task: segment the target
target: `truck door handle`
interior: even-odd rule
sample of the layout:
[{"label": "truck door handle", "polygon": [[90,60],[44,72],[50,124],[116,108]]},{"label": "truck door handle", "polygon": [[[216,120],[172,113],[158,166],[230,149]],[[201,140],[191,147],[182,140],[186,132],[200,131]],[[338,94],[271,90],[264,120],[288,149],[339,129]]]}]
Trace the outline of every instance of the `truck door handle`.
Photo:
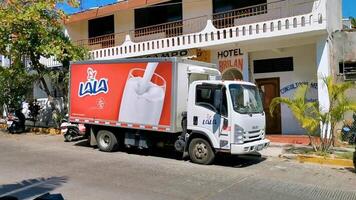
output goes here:
[{"label": "truck door handle", "polygon": [[193,125],[198,125],[198,118],[199,117],[195,116],[193,118]]}]

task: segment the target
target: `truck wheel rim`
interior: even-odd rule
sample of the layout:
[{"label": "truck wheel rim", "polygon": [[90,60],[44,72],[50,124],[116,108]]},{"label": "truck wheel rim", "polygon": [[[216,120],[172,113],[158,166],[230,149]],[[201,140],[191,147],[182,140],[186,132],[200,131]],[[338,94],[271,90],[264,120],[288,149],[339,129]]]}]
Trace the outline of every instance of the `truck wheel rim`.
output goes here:
[{"label": "truck wheel rim", "polygon": [[106,135],[108,134],[103,134],[100,138],[100,144],[103,148],[107,148],[110,144],[111,141],[110,136]]},{"label": "truck wheel rim", "polygon": [[195,145],[194,153],[195,151],[195,156],[197,159],[201,159],[201,160],[206,158],[208,156],[208,152],[207,147],[204,143],[200,142]]}]

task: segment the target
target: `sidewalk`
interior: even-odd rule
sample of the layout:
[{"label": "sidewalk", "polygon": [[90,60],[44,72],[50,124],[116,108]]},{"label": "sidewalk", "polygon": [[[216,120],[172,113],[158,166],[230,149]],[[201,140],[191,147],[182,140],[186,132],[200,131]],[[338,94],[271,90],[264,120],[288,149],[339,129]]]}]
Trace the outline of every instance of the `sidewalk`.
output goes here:
[{"label": "sidewalk", "polygon": [[283,157],[292,158],[296,157],[296,154],[291,153],[287,152],[288,149],[295,148],[303,148],[308,149],[311,147],[307,145],[306,145],[286,143],[271,142],[269,147],[261,151],[261,154],[266,156],[273,157]]},{"label": "sidewalk", "polygon": [[268,139],[273,143],[279,143],[292,144],[307,145],[309,144],[309,140],[308,136],[304,135],[267,135],[267,139]]},{"label": "sidewalk", "polygon": [[302,135],[267,135],[267,140],[268,138],[271,142],[270,146],[262,151],[261,150],[262,155],[264,155],[272,157],[278,157],[285,156],[290,157],[294,157],[297,155],[286,152],[286,150],[294,147],[301,148],[311,148],[307,145],[309,145],[309,140],[308,136]]}]

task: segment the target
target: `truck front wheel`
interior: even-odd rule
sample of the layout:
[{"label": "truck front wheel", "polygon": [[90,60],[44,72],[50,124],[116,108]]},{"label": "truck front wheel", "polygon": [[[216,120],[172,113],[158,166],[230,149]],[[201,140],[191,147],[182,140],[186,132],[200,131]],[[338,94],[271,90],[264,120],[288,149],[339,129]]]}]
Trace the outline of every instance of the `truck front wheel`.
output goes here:
[{"label": "truck front wheel", "polygon": [[193,138],[189,145],[189,155],[192,162],[195,163],[200,164],[207,165],[211,164],[214,160],[215,156],[215,154],[209,142],[202,138]]},{"label": "truck front wheel", "polygon": [[112,132],[105,130],[99,130],[97,134],[97,143],[99,150],[106,152],[111,152],[116,150],[118,145],[118,142],[116,137]]}]

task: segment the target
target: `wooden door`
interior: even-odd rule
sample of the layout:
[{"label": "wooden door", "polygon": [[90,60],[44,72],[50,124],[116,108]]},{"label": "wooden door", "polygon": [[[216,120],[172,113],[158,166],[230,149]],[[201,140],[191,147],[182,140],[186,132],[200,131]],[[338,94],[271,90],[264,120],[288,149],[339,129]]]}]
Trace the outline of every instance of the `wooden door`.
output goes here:
[{"label": "wooden door", "polygon": [[259,88],[262,92],[262,97],[263,105],[266,116],[266,133],[269,134],[281,134],[281,110],[280,105],[277,106],[272,117],[269,110],[272,99],[280,96],[280,82],[279,78],[269,78],[267,79],[256,79],[256,82]]}]

